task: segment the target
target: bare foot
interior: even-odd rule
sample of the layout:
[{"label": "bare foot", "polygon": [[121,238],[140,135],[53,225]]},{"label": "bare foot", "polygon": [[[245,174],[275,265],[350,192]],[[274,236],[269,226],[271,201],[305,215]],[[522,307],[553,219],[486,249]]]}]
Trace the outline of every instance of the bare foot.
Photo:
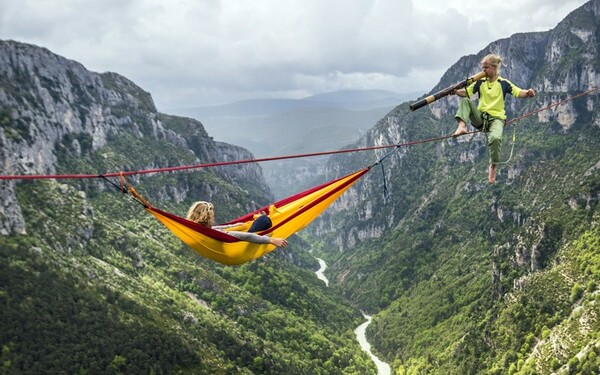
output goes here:
[{"label": "bare foot", "polygon": [[451,136],[455,138],[468,133],[468,132],[466,124],[464,122],[460,121],[456,130]]},{"label": "bare foot", "polygon": [[489,169],[489,175],[488,177],[490,185],[495,183],[496,175],[496,165],[494,164],[490,164]]}]

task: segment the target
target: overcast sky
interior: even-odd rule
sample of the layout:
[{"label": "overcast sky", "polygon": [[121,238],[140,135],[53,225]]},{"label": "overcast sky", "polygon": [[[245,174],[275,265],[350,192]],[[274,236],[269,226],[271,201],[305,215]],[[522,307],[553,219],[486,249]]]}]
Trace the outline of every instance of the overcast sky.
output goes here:
[{"label": "overcast sky", "polygon": [[476,53],[490,43],[518,32],[548,31],[572,11],[584,4],[585,0],[375,0],[65,0],[0,0],[0,39],[10,39],[43,46],[60,55],[81,62],[90,70],[98,72],[112,71],[124,75],[152,94],[159,110],[209,105],[254,98],[299,98],[318,93],[346,89],[384,89],[399,92],[428,91],[438,82],[444,72],[462,56]]}]

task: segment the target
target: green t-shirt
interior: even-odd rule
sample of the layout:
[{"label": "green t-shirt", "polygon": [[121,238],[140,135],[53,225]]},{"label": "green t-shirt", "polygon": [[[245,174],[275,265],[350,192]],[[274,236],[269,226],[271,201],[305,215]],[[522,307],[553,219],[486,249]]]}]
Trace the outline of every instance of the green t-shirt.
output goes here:
[{"label": "green t-shirt", "polygon": [[516,98],[522,90],[511,82],[499,76],[494,82],[488,82],[487,78],[485,78],[475,82],[467,87],[466,91],[468,97],[469,97],[476,93],[479,94],[479,98],[478,109],[482,112],[486,112],[492,117],[506,120],[505,105],[505,98],[507,94],[511,94]]}]

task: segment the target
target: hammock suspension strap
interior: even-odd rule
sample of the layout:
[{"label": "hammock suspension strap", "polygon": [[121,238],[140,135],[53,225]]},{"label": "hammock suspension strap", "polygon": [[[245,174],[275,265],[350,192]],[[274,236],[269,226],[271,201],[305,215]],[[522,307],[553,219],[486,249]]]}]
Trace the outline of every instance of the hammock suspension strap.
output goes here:
[{"label": "hammock suspension strap", "polygon": [[122,193],[127,194],[127,191],[122,189],[124,188],[123,187],[115,183],[102,174],[100,174],[99,177],[103,179],[108,183],[114,186],[116,190],[117,190]]},{"label": "hammock suspension strap", "polygon": [[399,143],[398,145],[389,151],[383,156],[376,161],[376,162],[366,168],[370,170],[373,167],[379,164],[381,165],[382,176],[383,182],[383,188],[384,198],[387,199],[389,194],[388,195],[387,180],[383,161],[393,153],[398,150],[401,146]]},{"label": "hammock suspension strap", "polygon": [[134,187],[130,184],[125,175],[124,172],[119,172],[119,185],[109,179],[104,175],[100,174],[99,177],[103,179],[107,182],[114,186],[118,191],[124,194],[131,194],[133,200],[140,204],[146,208],[152,207],[152,205],[136,191]]}]

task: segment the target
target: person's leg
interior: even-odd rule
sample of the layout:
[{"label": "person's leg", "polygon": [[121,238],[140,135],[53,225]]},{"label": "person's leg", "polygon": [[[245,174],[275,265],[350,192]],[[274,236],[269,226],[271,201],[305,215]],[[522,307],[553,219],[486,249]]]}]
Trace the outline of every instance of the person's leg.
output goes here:
[{"label": "person's leg", "polygon": [[495,183],[496,175],[496,170],[497,168],[495,164],[491,164],[489,165],[488,174],[488,181],[490,184],[494,184]]},{"label": "person's leg", "polygon": [[488,179],[490,184],[495,183],[496,171],[496,165],[500,162],[502,141],[502,137],[504,125],[504,121],[499,119],[492,119],[489,126],[488,141],[488,146],[490,150],[490,163]]},{"label": "person's leg", "polygon": [[271,220],[268,216],[263,214],[256,218],[251,226],[248,231],[249,232],[257,232],[265,230],[271,228],[272,224]]},{"label": "person's leg", "polygon": [[480,112],[477,108],[474,102],[467,98],[462,98],[459,103],[459,107],[455,116],[456,121],[457,119],[458,126],[456,130],[451,136],[456,137],[466,134],[468,131],[467,124],[469,120],[477,129],[481,128],[482,124],[482,117]]}]

